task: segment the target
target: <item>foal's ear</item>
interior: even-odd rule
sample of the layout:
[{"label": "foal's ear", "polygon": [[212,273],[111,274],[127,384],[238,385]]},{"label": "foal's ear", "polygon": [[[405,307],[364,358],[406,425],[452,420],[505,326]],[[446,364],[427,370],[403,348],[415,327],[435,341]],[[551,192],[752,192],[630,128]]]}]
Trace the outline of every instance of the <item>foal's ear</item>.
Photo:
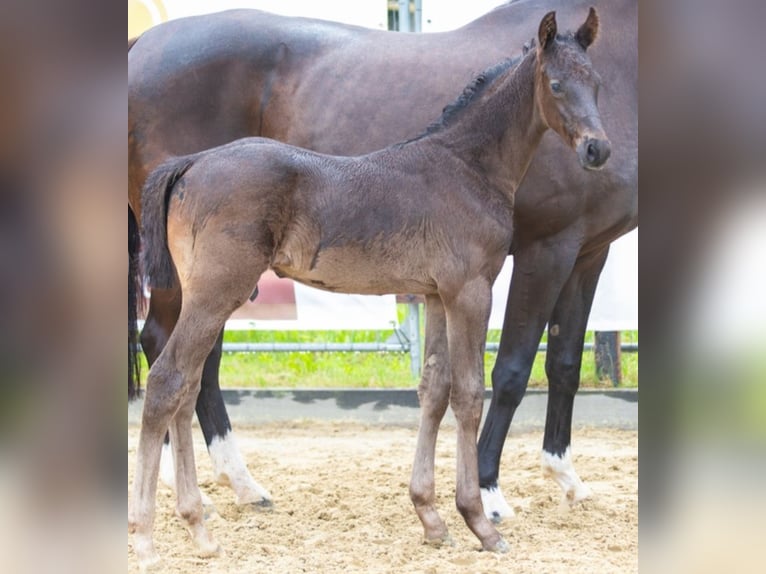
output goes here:
[{"label": "foal's ear", "polygon": [[540,24],[538,34],[538,38],[540,49],[543,50],[550,46],[555,39],[557,31],[557,25],[555,15],[555,11],[551,11],[544,16]]},{"label": "foal's ear", "polygon": [[590,7],[589,13],[587,19],[575,34],[575,38],[580,45],[586,50],[593,42],[597,36],[599,24],[599,19],[595,9],[596,8]]}]

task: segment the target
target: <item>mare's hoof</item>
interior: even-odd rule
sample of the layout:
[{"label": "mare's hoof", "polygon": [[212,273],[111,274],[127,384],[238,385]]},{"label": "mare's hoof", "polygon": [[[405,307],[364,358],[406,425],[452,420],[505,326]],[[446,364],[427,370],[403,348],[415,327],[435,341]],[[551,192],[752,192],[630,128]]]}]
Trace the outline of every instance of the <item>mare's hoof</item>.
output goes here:
[{"label": "mare's hoof", "polygon": [[499,487],[495,486],[492,487],[482,487],[480,491],[485,515],[492,523],[497,524],[501,523],[505,518],[515,518],[515,512],[506,501]]},{"label": "mare's hoof", "polygon": [[589,504],[590,503],[596,500],[592,492],[589,488],[585,487],[586,488],[576,491],[570,491],[564,494],[560,500],[558,510],[563,513],[569,512],[577,508],[588,508]]},{"label": "mare's hoof", "polygon": [[246,503],[240,506],[241,509],[255,511],[255,512],[268,511],[273,509],[274,504],[272,500],[266,498],[262,498],[256,501]]},{"label": "mare's hoof", "polygon": [[440,537],[432,538],[424,538],[424,544],[436,548],[440,548],[446,546],[451,547],[455,547],[455,542],[449,534],[450,533],[446,533]]}]

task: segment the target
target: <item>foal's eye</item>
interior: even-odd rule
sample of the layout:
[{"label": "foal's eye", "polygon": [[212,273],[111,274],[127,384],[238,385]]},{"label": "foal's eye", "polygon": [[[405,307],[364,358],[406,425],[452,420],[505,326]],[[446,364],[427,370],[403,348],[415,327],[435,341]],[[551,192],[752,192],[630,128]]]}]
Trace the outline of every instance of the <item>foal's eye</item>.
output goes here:
[{"label": "foal's eye", "polygon": [[563,89],[560,82],[556,80],[552,80],[550,84],[551,89],[554,94],[561,94],[563,91]]}]

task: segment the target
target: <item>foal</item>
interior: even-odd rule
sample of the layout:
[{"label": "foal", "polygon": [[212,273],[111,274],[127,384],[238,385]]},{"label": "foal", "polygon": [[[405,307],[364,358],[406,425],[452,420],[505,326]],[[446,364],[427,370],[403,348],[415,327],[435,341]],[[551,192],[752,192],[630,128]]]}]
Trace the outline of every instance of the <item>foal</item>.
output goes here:
[{"label": "foal", "polygon": [[204,527],[194,462],[190,427],[203,364],[228,316],[250,296],[260,275],[271,266],[277,273],[326,290],[364,294],[419,293],[426,297],[426,359],[419,391],[422,414],[409,492],[429,543],[448,541],[447,527],[435,509],[434,454],[438,427],[449,403],[458,423],[456,506],[486,550],[507,551],[507,544],[483,513],[479,487],[476,442],[484,391],[483,356],[493,284],[512,242],[513,196],[546,129],[551,127],[577,154],[584,169],[601,168],[611,152],[596,107],[599,80],[585,51],[597,35],[598,19],[593,9],[576,33],[558,37],[554,11],[541,20],[536,47],[517,60],[503,62],[480,75],[425,133],[415,139],[360,157],[327,156],[262,138],[251,138],[167,162],[149,176],[143,194],[144,265],[153,287],[168,287],[177,277],[184,297],[178,324],[148,377],[129,526],[140,563],[145,568],[158,560],[152,541],[155,490],[164,432],[170,428],[175,454],[178,509],[202,554],[216,553],[219,547]]}]

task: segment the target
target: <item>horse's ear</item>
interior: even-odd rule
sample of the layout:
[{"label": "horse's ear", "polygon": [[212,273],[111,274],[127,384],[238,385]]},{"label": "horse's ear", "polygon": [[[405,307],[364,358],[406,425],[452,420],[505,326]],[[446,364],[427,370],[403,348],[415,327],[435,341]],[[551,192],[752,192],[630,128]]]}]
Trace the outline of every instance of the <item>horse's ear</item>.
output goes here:
[{"label": "horse's ear", "polygon": [[589,13],[587,19],[575,34],[575,38],[580,45],[586,50],[593,42],[597,36],[599,24],[599,19],[595,9],[596,8],[590,7]]},{"label": "horse's ear", "polygon": [[557,31],[557,25],[555,15],[555,11],[551,11],[544,16],[540,24],[538,34],[538,38],[540,49],[543,50],[550,46],[555,39]]}]

